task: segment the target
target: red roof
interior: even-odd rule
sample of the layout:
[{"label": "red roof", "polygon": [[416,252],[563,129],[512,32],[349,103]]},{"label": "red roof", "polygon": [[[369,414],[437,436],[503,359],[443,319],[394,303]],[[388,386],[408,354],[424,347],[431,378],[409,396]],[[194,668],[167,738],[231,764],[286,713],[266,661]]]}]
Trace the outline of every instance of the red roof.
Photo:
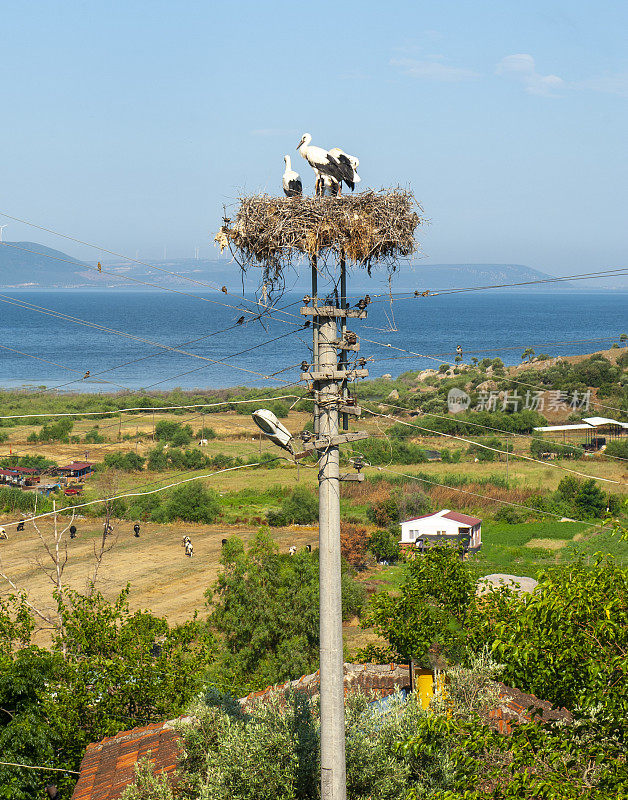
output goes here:
[{"label": "red roof", "polygon": [[478,525],[482,523],[482,520],[474,517],[458,513],[459,512],[450,511],[447,513],[442,515],[442,517],[465,525],[472,526]]},{"label": "red roof", "polygon": [[15,472],[17,472],[23,474],[30,474],[37,473],[37,469],[33,468],[29,468],[17,466],[13,468]]},{"label": "red roof", "polygon": [[[173,729],[174,720],[125,731],[89,746],[82,761],[80,775],[71,800],[118,800],[125,788],[134,781],[134,765],[151,750],[150,759],[155,772],[165,771],[172,783],[178,760],[178,735]],[[556,719],[571,721],[571,715],[566,709],[555,709],[547,702],[503,684],[498,684],[500,698],[488,714],[490,724],[502,733],[510,733],[513,724],[532,721],[543,722]],[[383,698],[393,694],[398,688],[409,688],[409,672],[407,664],[344,664],[345,694],[359,688]],[[302,691],[311,696],[319,694],[320,673],[318,672],[250,695],[240,700],[241,705],[246,708],[283,691]],[[530,711],[533,707],[541,713],[538,718],[531,716]],[[181,717],[181,721],[191,721],[190,717]]]},{"label": "red roof", "polygon": [[171,777],[176,768],[178,751],[178,734],[172,729],[172,722],[163,722],[122,732],[89,745],[81,763],[80,775],[72,796],[72,800],[118,800],[126,787],[134,781],[134,768],[137,761],[147,756],[150,749],[150,761],[153,765],[155,773],[164,772]]},{"label": "red roof", "polygon": [[93,462],[72,462],[68,465],[63,467],[59,467],[59,470],[83,470],[92,466],[93,466]]}]

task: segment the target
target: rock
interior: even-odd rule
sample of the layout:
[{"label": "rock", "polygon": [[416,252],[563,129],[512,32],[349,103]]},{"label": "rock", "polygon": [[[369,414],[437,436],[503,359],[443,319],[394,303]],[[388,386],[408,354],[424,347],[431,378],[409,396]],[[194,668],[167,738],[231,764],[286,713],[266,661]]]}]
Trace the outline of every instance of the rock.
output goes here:
[{"label": "rock", "polygon": [[530,593],[534,591],[539,582],[534,579],[529,577],[512,575],[500,573],[495,573],[480,578],[477,583],[476,591],[476,595],[481,596],[488,593],[493,587],[498,588],[504,586],[514,589],[518,593]]},{"label": "rock", "polygon": [[431,377],[438,374],[437,370],[431,369],[427,369],[418,373],[416,380],[417,382],[422,381],[429,377]]},{"label": "rock", "polygon": [[495,381],[491,380],[487,380],[477,385],[477,391],[493,391],[497,389],[499,385]]},{"label": "rock", "polygon": [[399,398],[399,392],[395,389],[388,395],[388,399],[391,400],[398,400]]},{"label": "rock", "polygon": [[387,373],[388,374],[383,374],[382,377],[383,380],[390,380],[392,379],[392,375]]},{"label": "rock", "polygon": [[488,366],[490,367],[487,367],[486,372],[487,377],[492,377],[494,371],[492,366]]}]

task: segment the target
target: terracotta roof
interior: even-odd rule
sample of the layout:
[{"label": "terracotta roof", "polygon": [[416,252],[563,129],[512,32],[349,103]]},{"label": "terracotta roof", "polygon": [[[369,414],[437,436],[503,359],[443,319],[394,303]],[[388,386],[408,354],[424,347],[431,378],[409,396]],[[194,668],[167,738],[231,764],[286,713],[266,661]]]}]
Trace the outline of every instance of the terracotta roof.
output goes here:
[{"label": "terracotta roof", "polygon": [[[178,758],[178,735],[173,728],[176,720],[125,731],[94,744],[89,745],[81,764],[80,775],[71,800],[118,800],[125,788],[134,781],[134,765],[151,751],[150,760],[156,772],[164,772],[173,780]],[[510,733],[513,724],[532,721],[571,720],[571,714],[565,709],[556,709],[548,702],[500,683],[500,700],[497,706],[488,713],[488,723],[502,733]],[[410,688],[408,664],[352,664],[344,663],[344,679],[345,695],[356,689],[373,691],[378,698],[386,698],[398,690]],[[245,708],[265,700],[273,693],[300,690],[311,696],[318,695],[320,688],[320,673],[316,673],[250,694],[239,701]],[[531,714],[530,709],[536,709],[539,716]]]},{"label": "terracotta roof", "polygon": [[459,513],[459,512],[450,511],[442,515],[442,517],[463,524],[471,526],[477,525],[482,523],[481,519]]},{"label": "terracotta roof", "polygon": [[134,781],[134,768],[137,761],[150,753],[150,760],[154,767],[156,773],[163,772],[171,776],[176,768],[178,751],[178,735],[174,730],[172,720],[137,728],[119,733],[88,746],[81,764],[79,779],[74,789],[72,800],[118,800],[125,788]]},{"label": "terracotta roof", "polygon": [[82,470],[93,466],[93,462],[72,462],[67,465],[62,467],[58,467],[58,470],[62,471],[69,470]]}]

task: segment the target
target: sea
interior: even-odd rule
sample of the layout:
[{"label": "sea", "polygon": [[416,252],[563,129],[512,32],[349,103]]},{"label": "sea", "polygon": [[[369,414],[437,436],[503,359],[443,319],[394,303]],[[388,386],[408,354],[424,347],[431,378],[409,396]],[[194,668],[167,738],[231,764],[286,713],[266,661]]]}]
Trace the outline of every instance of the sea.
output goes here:
[{"label": "sea", "polygon": [[[62,392],[121,392],[130,390],[211,389],[243,386],[280,388],[298,381],[302,362],[311,360],[311,329],[302,329],[302,294],[286,293],[276,304],[283,312],[252,319],[261,310],[252,296],[237,298],[219,293],[188,295],[167,292],[61,290],[57,291],[5,291],[0,298],[0,388],[46,389]],[[351,319],[348,327],[361,337],[361,351],[372,378],[437,367],[444,361],[452,362],[460,345],[465,363],[471,358],[501,358],[506,365],[518,364],[526,347],[551,356],[583,354],[609,348],[628,327],[628,292],[559,292],[491,290],[420,298],[373,298],[366,320]]]}]

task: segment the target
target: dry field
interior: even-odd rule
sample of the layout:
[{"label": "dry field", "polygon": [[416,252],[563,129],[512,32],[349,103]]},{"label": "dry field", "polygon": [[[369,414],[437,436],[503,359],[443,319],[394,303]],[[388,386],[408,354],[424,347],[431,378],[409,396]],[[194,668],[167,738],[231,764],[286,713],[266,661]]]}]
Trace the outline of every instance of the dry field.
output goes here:
[{"label": "dry field", "polygon": [[[205,611],[203,594],[215,579],[220,569],[221,540],[235,534],[247,542],[256,529],[188,524],[159,525],[144,522],[139,539],[133,536],[132,522],[114,522],[114,548],[104,557],[96,585],[110,600],[130,582],[131,588],[129,600],[132,609],[149,609],[157,615],[164,616],[172,623],[189,619],[197,609],[202,615]],[[25,532],[18,534],[13,530],[8,541],[0,541],[0,568],[19,588],[27,591],[29,599],[35,606],[49,610],[53,607],[52,583],[39,564],[47,565],[45,551],[31,524],[27,523]],[[78,531],[76,539],[68,541],[68,560],[63,577],[64,584],[83,592],[94,570],[94,545],[100,538],[102,523],[91,519],[76,521]],[[272,535],[284,553],[292,543],[301,547],[307,544],[317,545],[318,533],[315,528],[296,527],[289,529],[276,529]],[[194,557],[186,558],[182,544],[182,537],[188,534],[194,545]],[[43,522],[40,527],[47,541],[51,542],[52,524]],[[6,581],[2,581],[0,596],[13,591]],[[38,643],[45,643],[47,636],[40,633]]]}]

